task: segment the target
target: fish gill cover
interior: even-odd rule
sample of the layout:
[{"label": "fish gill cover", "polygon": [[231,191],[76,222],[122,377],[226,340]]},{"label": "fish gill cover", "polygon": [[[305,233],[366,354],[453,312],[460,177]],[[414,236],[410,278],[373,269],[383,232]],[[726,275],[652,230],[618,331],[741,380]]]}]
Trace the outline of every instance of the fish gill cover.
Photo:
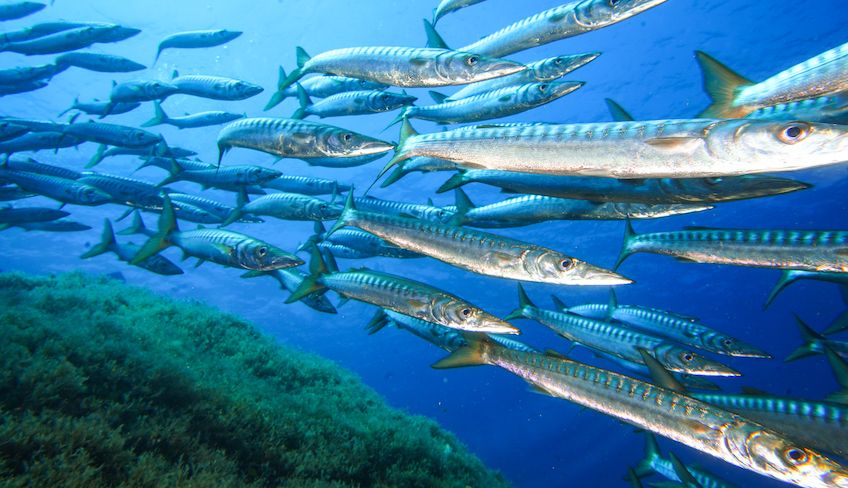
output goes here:
[{"label": "fish gill cover", "polygon": [[5,273],[0,274],[0,323],[4,324],[0,347],[0,479],[15,486],[284,486],[295,487],[395,486],[496,487],[507,483],[472,456],[453,436],[423,417],[407,415],[386,406],[381,398],[350,373],[317,356],[282,347],[258,332],[252,325],[198,303],[176,302],[110,279],[74,273],[47,278]]}]

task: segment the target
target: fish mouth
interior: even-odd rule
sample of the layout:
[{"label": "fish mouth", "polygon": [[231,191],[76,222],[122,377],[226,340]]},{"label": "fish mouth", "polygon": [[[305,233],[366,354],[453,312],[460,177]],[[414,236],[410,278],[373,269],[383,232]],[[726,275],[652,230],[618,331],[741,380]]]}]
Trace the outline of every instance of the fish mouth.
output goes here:
[{"label": "fish mouth", "polygon": [[725,353],[733,357],[759,358],[764,359],[772,359],[773,355],[755,347],[744,344],[736,344],[733,350],[727,352]]},{"label": "fish mouth", "polygon": [[568,280],[568,284],[596,286],[612,286],[630,284],[634,281],[612,271],[586,264],[587,263],[581,263],[582,270],[572,279]]},{"label": "fish mouth", "polygon": [[355,150],[355,155],[372,155],[385,153],[394,149],[395,145],[384,141],[376,140],[365,142]]},{"label": "fish mouth", "polygon": [[710,376],[731,377],[742,376],[742,373],[728,366],[714,361],[705,360],[699,365],[691,369],[687,369],[686,373],[703,376]]},{"label": "fish mouth", "polygon": [[495,318],[479,328],[475,329],[475,332],[481,332],[499,334],[505,334],[516,335],[521,334],[521,330],[506,322]]},{"label": "fish mouth", "polygon": [[528,69],[526,65],[517,62],[505,60],[498,61],[494,61],[488,64],[485,73],[493,78],[509,75]]}]

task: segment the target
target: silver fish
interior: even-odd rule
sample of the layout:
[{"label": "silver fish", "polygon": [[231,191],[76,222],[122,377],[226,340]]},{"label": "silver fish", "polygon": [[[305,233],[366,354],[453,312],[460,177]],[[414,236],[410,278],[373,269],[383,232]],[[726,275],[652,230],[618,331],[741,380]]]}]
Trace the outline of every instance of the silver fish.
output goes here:
[{"label": "silver fish", "polygon": [[[259,276],[268,276],[274,278],[280,285],[284,289],[292,293],[300,286],[307,275],[295,268],[289,268],[264,272],[248,271],[240,277],[245,278],[251,278]],[[336,314],[337,310],[325,295],[313,294],[301,298],[301,302],[317,311],[332,314]]]},{"label": "silver fish", "polygon": [[206,188],[212,187],[226,189],[240,188],[247,186],[257,186],[280,176],[281,172],[272,169],[254,165],[240,165],[217,168],[194,170],[180,168],[178,163],[172,160],[172,174],[157,185],[162,186],[178,181],[191,181],[199,184]]},{"label": "silver fish", "polygon": [[282,175],[275,179],[265,183],[263,187],[285,192],[294,193],[298,193],[306,195],[320,195],[338,193],[348,191],[352,188],[349,184],[340,183],[335,180],[305,176],[291,175]]},{"label": "silver fish", "polygon": [[19,223],[14,226],[20,228],[26,231],[66,232],[76,232],[90,230],[92,227],[78,222],[66,219],[54,220],[56,221],[42,222]]},{"label": "silver fish", "polygon": [[97,101],[89,102],[80,102],[78,97],[75,97],[73,105],[59,114],[59,117],[72,110],[77,110],[90,115],[98,115],[102,117],[109,115],[118,115],[129,112],[140,106],[141,102],[131,102],[127,103],[121,102],[116,103],[110,102],[101,102]]},{"label": "silver fish", "polygon": [[12,225],[20,223],[28,223],[52,221],[68,216],[70,213],[62,210],[42,207],[5,207],[0,209],[0,226],[6,227]]},{"label": "silver fish", "polygon": [[83,140],[108,145],[137,148],[153,146],[163,141],[162,136],[140,129],[121,125],[89,121],[90,122],[76,123],[70,124],[63,129],[63,134],[70,135]]},{"label": "silver fish", "polygon": [[166,114],[158,101],[154,101],[154,117],[141,125],[141,127],[149,127],[164,124],[171,125],[180,129],[205,127],[215,125],[219,125],[243,118],[245,114],[236,114],[223,111],[206,111],[184,116],[171,117]]},{"label": "silver fish", "polygon": [[158,60],[163,50],[171,48],[204,48],[217,46],[228,42],[235,39],[240,36],[243,32],[222,29],[218,30],[210,30],[190,31],[173,34],[168,36],[159,43],[154,63]]},{"label": "silver fish", "polygon": [[27,191],[33,192],[63,203],[94,206],[112,202],[110,195],[81,180],[73,180],[52,176],[11,170],[0,167],[0,179],[12,182]]},{"label": "silver fish", "polygon": [[114,104],[123,103],[131,103],[164,99],[180,90],[174,85],[155,80],[135,80],[118,84],[114,82],[110,94],[110,102]]},{"label": "silver fish", "polygon": [[57,57],[55,61],[56,65],[66,68],[72,66],[85,69],[90,71],[111,73],[118,72],[131,72],[146,69],[146,66],[121,56],[96,53],[73,52],[63,54]]},{"label": "silver fish", "polygon": [[0,33],[0,43],[9,43],[26,41],[63,31],[76,28],[83,27],[90,24],[82,22],[52,21],[54,22],[43,22],[39,23],[13,31]]},{"label": "silver fish", "polygon": [[331,235],[328,235],[320,220],[314,223],[314,235],[309,238],[306,243],[299,246],[298,251],[308,249],[310,245],[315,244],[323,251],[328,250],[333,255],[348,259],[362,259],[376,257],[386,257],[400,259],[422,258],[423,255],[393,245],[370,233],[354,228],[339,229]]},{"label": "silver fish", "polygon": [[832,124],[848,124],[848,95],[840,95],[836,96],[827,96],[784,103],[760,108],[748,114],[745,118],[754,119],[781,120],[802,120]]},{"label": "silver fish", "polygon": [[43,164],[31,158],[20,159],[18,158],[9,158],[5,160],[5,167],[10,170],[41,174],[45,175],[58,177],[72,180],[76,180],[83,175],[79,172],[65,167]]},{"label": "silver fish", "polygon": [[4,44],[0,45],[0,51],[14,52],[26,55],[39,55],[60,53],[84,48],[99,42],[115,42],[116,36],[123,39],[139,33],[141,30],[124,28],[114,24],[102,24],[100,25],[87,25],[27,41]]},{"label": "silver fish", "polygon": [[763,307],[766,308],[772,303],[779,293],[789,285],[797,281],[808,279],[833,283],[840,285],[843,287],[848,286],[848,273],[840,273],[816,271],[807,271],[789,269],[782,270],[780,278],[771,291]]},{"label": "silver fish", "polygon": [[259,94],[264,90],[261,86],[241,80],[219,76],[201,75],[181,75],[170,80],[170,84],[178,88],[176,93],[216,100],[225,100],[229,101],[244,100]]},{"label": "silver fish", "polygon": [[411,104],[418,98],[404,93],[395,93],[387,91],[350,91],[329,96],[314,104],[304,90],[300,87],[298,95],[300,106],[291,117],[295,119],[302,119],[309,115],[315,115],[321,118],[339,116],[361,115],[388,112]]},{"label": "silver fish", "polygon": [[444,16],[450,13],[456,12],[458,10],[480,3],[485,0],[441,0],[438,6],[434,9],[432,22],[434,25]]},{"label": "silver fish", "polygon": [[31,82],[44,81],[48,80],[57,74],[65,70],[68,67],[57,64],[45,64],[32,67],[20,67],[8,68],[0,70],[0,85],[16,85]]},{"label": "silver fish", "polygon": [[61,148],[74,147],[82,143],[82,139],[66,134],[55,132],[41,132],[39,133],[29,133],[0,143],[0,154],[11,154],[19,152],[36,151],[47,149],[55,150]]},{"label": "silver fish", "polygon": [[[662,458],[656,439],[651,432],[645,433],[646,439],[645,456],[641,459],[634,470],[634,474],[639,477],[650,475],[652,473],[657,473],[669,480],[674,481],[681,481],[680,476],[676,473],[671,458]],[[686,468],[702,488],[735,488],[735,485],[729,483],[724,481],[712,474],[697,468],[688,467]],[[697,398],[697,394],[692,396]]]},{"label": "silver fish", "polygon": [[163,208],[164,202],[162,195],[162,189],[144,181],[122,176],[86,171],[78,181],[95,187],[111,196],[112,202],[124,205],[151,210],[158,210]]},{"label": "silver fish", "polygon": [[22,18],[37,12],[45,8],[46,4],[30,1],[19,1],[17,2],[7,3],[0,6],[0,21],[12,20]]},{"label": "silver fish", "polygon": [[[121,244],[117,242],[112,226],[108,219],[104,219],[104,229],[101,237],[101,241],[80,257],[86,259],[108,252],[113,252],[122,261],[129,263],[138,252],[140,247],[131,243],[125,244]],[[153,255],[135,264],[137,266],[157,274],[166,276],[183,274],[183,270],[165,257],[158,255]]]},{"label": "silver fish", "polygon": [[339,216],[342,210],[341,206],[311,196],[292,193],[272,193],[247,202],[245,195],[240,195],[240,201],[236,208],[228,217],[223,225],[227,225],[246,215],[275,217],[284,220],[309,221],[318,221],[335,219]]}]

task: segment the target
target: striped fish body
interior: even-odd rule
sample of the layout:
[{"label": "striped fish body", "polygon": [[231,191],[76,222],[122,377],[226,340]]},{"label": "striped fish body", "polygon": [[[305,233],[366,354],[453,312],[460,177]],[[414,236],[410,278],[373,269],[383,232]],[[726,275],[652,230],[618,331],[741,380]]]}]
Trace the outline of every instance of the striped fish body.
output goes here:
[{"label": "striped fish body", "polygon": [[352,132],[341,128],[314,122],[290,119],[260,118],[245,118],[233,122],[222,128],[218,136],[219,150],[223,153],[233,147],[239,147],[257,150],[285,158],[297,158],[314,165],[337,167],[354,166],[375,160],[392,149],[393,145],[370,137]]},{"label": "striped fish body", "polygon": [[315,196],[348,191],[350,190],[350,185],[341,183],[335,180],[328,179],[294,175],[282,175],[277,178],[263,184],[264,187],[290,193],[296,193]]},{"label": "striped fish body", "polygon": [[[644,460],[645,464],[649,465],[650,469],[671,481],[681,481],[675,469],[671,459],[660,456],[658,452]],[[702,488],[735,488],[735,485],[726,482],[703,470],[690,466],[686,466],[686,468]]]},{"label": "striped fish body", "polygon": [[682,394],[613,372],[569,360],[504,348],[485,341],[476,353],[480,355],[480,361],[501,367],[554,395],[671,439],[740,467],[777,479],[808,487],[848,487],[848,470],[836,462],[807,447],[794,444],[780,434],[732,413]]},{"label": "striped fish body", "polygon": [[179,247],[185,255],[231,267],[261,271],[268,271],[296,266],[303,263],[299,259],[262,241],[239,233],[217,229],[196,229],[198,230],[172,232],[167,238],[170,243]]},{"label": "striped fish body", "polygon": [[473,208],[464,215],[464,225],[486,228],[500,228],[524,226],[551,220],[613,220],[658,218],[708,210],[713,208],[705,205],[683,204],[639,204],[614,202],[600,203],[583,200],[565,199],[535,195],[524,195],[488,205]]},{"label": "striped fish body", "polygon": [[[695,375],[687,373],[669,373],[688,389],[705,390],[720,390],[721,388],[713,382],[707,379],[708,377]],[[615,363],[629,371],[634,372],[645,377],[651,377],[650,372],[646,365],[630,361],[609,353],[595,350],[592,352],[599,357]]]},{"label": "striped fish body", "polygon": [[449,221],[455,212],[446,208],[429,205],[387,200],[369,196],[364,197],[354,198],[355,205],[357,209],[367,212],[398,216],[413,217],[419,219],[444,223]]},{"label": "striped fish body", "polygon": [[114,124],[95,122],[86,122],[71,124],[64,128],[63,133],[68,134],[80,139],[101,144],[125,147],[139,148],[151,146],[157,144],[163,140],[161,136],[141,129]]},{"label": "striped fish body", "polygon": [[95,187],[111,196],[113,202],[129,206],[151,210],[161,210],[163,206],[162,189],[143,181],[131,178],[103,173],[83,172],[79,181]]},{"label": "striped fish body", "polygon": [[759,83],[739,88],[735,95],[732,106],[747,111],[774,105],[835,94],[848,91],[848,43],[831,49],[777,74]]},{"label": "striped fish body", "polygon": [[635,252],[647,252],[667,255],[691,262],[805,270],[809,271],[848,272],[848,231],[765,230],[757,229],[699,229],[670,232],[662,232],[627,236],[621,259]]},{"label": "striped fish body", "polygon": [[328,252],[334,256],[334,257],[346,259],[366,259],[376,257],[369,252],[334,243],[328,241],[318,242],[317,247],[323,252]]},{"label": "striped fish body", "polygon": [[182,116],[168,116],[164,123],[176,127],[180,129],[205,127],[215,125],[219,125],[243,118],[244,114],[238,114],[222,111],[206,111],[198,113]]},{"label": "striped fish body", "polygon": [[53,132],[43,132],[41,133],[28,133],[1,143],[0,144],[0,154],[11,154],[19,152],[36,151],[47,149],[53,150],[70,147],[75,147],[84,141],[74,136]]},{"label": "striped fish body", "polygon": [[0,201],[14,201],[32,197],[36,195],[35,193],[29,192],[23,190],[19,187],[14,185],[8,185],[6,186],[0,186]]},{"label": "striped fish body", "polygon": [[171,177],[165,180],[165,184],[174,181],[191,181],[207,187],[228,188],[258,185],[279,177],[282,173],[276,170],[259,166],[247,165],[236,165],[218,168],[179,171]]},{"label": "striped fish body", "polygon": [[20,223],[15,226],[21,228],[27,231],[67,232],[74,232],[90,230],[93,227],[66,219],[55,220],[55,221],[31,223]]},{"label": "striped fish body", "polygon": [[346,209],[336,226],[341,223],[354,226],[378,236],[390,243],[402,248],[434,258],[460,268],[480,274],[515,280],[563,284],[622,284],[630,282],[619,275],[540,246],[475,230],[424,220]]},{"label": "striped fish body", "polygon": [[121,103],[130,103],[160,100],[178,92],[178,88],[172,84],[154,80],[135,80],[114,85],[110,93],[110,101],[112,104]]},{"label": "striped fish body", "polygon": [[341,214],[342,207],[311,196],[292,193],[272,193],[258,198],[248,203],[241,208],[241,212],[248,214],[273,217],[285,220],[308,221],[319,221],[335,219]]},{"label": "striped fish body", "polygon": [[186,171],[195,171],[214,170],[215,166],[211,164],[192,159],[177,158],[157,156],[142,157],[144,163],[139,167],[141,168],[153,166],[170,171],[173,169],[174,163],[180,168]]},{"label": "striped fish body", "polygon": [[484,128],[446,131],[438,133],[410,135],[402,139],[395,156],[388,166],[413,156],[426,156],[456,161],[470,169],[490,169],[551,175],[596,176],[619,178],[688,178],[721,177],[809,168],[841,162],[848,158],[848,128],[843,126],[796,122],[778,122],[741,119],[718,120],[708,119],[673,120],[552,125],[511,128]]},{"label": "striped fish body", "polygon": [[421,157],[414,157],[398,163],[390,175],[381,183],[380,187],[386,187],[396,182],[408,174],[414,172],[423,172],[446,171],[459,169],[458,163],[437,158]]},{"label": "striped fish body", "polygon": [[81,180],[72,180],[54,176],[10,170],[0,169],[0,179],[14,183],[24,190],[39,194],[63,203],[83,205],[100,205],[111,202],[110,195]]},{"label": "striped fish body", "polygon": [[14,52],[27,55],[53,54],[75,50],[87,47],[106,37],[110,30],[115,30],[120,26],[114,25],[93,26],[88,25],[81,27],[75,28],[31,40],[3,45],[0,50]]},{"label": "striped fish body", "polygon": [[451,101],[482,94],[503,88],[537,82],[547,82],[555,80],[583,66],[598,57],[601,53],[587,53],[575,55],[566,55],[548,58],[528,64],[526,70],[510,75],[470,84],[464,87],[446,99],[446,101]]},{"label": "striped fish body", "polygon": [[573,314],[548,310],[526,305],[521,310],[523,317],[537,321],[568,340],[578,343],[586,347],[603,352],[634,363],[645,364],[643,359],[637,348],[642,348],[652,353],[660,363],[670,371],[709,376],[738,376],[739,374],[727,367],[703,357],[695,353],[673,345],[659,337],[622,326],[592,319]]},{"label": "striped fish body", "polygon": [[[318,245],[327,244],[333,246],[330,251],[335,255],[355,259],[360,259],[374,257],[385,257],[403,259],[424,257],[422,255],[390,244],[384,240],[370,233],[357,229],[346,228],[337,230],[328,237],[322,237],[322,242]],[[333,250],[340,247],[352,251],[346,256],[337,253]]]},{"label": "striped fish body", "polygon": [[30,158],[22,159],[10,158],[5,161],[5,168],[16,171],[35,173],[63,178],[73,180],[80,178],[83,174],[68,168],[40,163]]},{"label": "striped fish body", "polygon": [[608,0],[591,0],[587,1],[575,1],[539,13],[516,22],[477,41],[460,49],[460,50],[497,57],[503,56],[598,29],[621,21],[664,2],[666,0],[633,0],[613,3]]},{"label": "striped fish body", "polygon": [[511,74],[526,69],[523,65],[514,62],[486,57],[471,53],[429,48],[385,47],[355,47],[332,50],[316,55],[304,63],[301,69],[301,73],[325,73],[351,77],[399,87],[429,87],[465,84]]},{"label": "striped fish body", "polygon": [[443,16],[461,9],[480,3],[485,0],[441,0],[438,6],[434,9],[433,18],[433,25]]},{"label": "striped fish body", "polygon": [[5,225],[32,222],[43,222],[56,220],[70,215],[68,212],[55,209],[39,207],[23,207],[21,208],[0,208],[0,225]]},{"label": "striped fish body", "polygon": [[56,64],[65,68],[73,66],[93,71],[110,73],[117,72],[131,72],[145,69],[147,68],[143,65],[121,56],[93,53],[74,52],[63,54],[56,58]]},{"label": "striped fish body", "polygon": [[16,124],[10,122],[6,122],[0,121],[0,142],[6,141],[20,136],[25,134],[29,131],[26,127]]},{"label": "striped fish body", "polygon": [[[367,80],[342,76],[328,75],[314,76],[299,82],[309,97],[316,98],[325,98],[337,94],[351,91],[374,90],[381,90],[387,88],[388,85]],[[296,84],[286,88],[281,92],[284,97],[298,97]]]},{"label": "striped fish body", "polygon": [[[184,273],[178,266],[168,259],[160,255],[153,255],[143,260],[135,265],[157,274],[166,276],[182,274]],[[122,244],[115,242],[108,249],[116,254],[121,261],[129,263],[140,249],[140,246],[130,243]]]},{"label": "striped fish body", "polygon": [[[692,203],[708,203],[739,200],[786,193],[808,188],[806,184],[793,180],[763,175],[752,175],[723,178],[673,179],[669,178],[637,180],[622,180],[607,178],[572,176],[541,175],[491,170],[469,170],[457,175],[440,188],[440,192],[471,182],[477,182],[500,187],[510,192],[534,194],[562,198],[581,199],[599,202],[621,202],[651,204]],[[418,161],[418,157],[410,161]]]},{"label": "striped fish body", "polygon": [[0,42],[5,43],[9,43],[26,41],[71,29],[85,26],[87,23],[60,21],[42,22],[15,31],[11,31],[0,34]]},{"label": "striped fish body", "polygon": [[834,403],[819,401],[810,401],[772,396],[694,393],[692,396],[700,400],[738,414],[784,433],[797,441],[840,456],[844,458],[848,457],[848,407]]},{"label": "striped fish body", "polygon": [[568,82],[539,82],[507,87],[457,100],[426,106],[415,106],[406,108],[403,113],[405,117],[429,120],[441,123],[467,123],[495,119],[520,113],[548,103],[576,90],[582,86],[582,82]]},{"label": "striped fish body", "polygon": [[359,271],[337,272],[323,275],[317,280],[328,288],[346,297],[355,299],[403,314],[456,329],[480,332],[490,332],[516,334],[518,330],[505,322],[468,303],[456,296],[426,284],[379,272],[364,269]]},{"label": "striped fish body", "polygon": [[103,157],[129,155],[143,157],[153,157],[155,156],[171,158],[187,158],[198,154],[194,151],[174,146],[168,146],[163,144],[150,148],[136,148],[114,147],[108,149],[104,152]]},{"label": "striped fish body", "polygon": [[201,209],[213,215],[221,222],[228,217],[234,208],[220,202],[208,198],[187,194],[169,192],[168,196],[178,207],[180,203],[191,205]]},{"label": "striped fish body", "polygon": [[409,95],[384,91],[371,91],[351,91],[332,95],[308,106],[304,110],[304,114],[320,116],[321,118],[339,116],[362,115],[388,112],[409,105],[417,99]]},{"label": "striped fish body", "polygon": [[0,6],[0,20],[4,21],[8,20],[12,20],[28,16],[45,8],[47,6],[42,3],[27,1],[20,1],[9,3]]},{"label": "striped fish body", "polygon": [[49,79],[56,74],[66,69],[55,64],[46,64],[33,67],[20,67],[0,69],[0,85],[12,85],[34,81]]},{"label": "striped fish body", "polygon": [[263,87],[241,80],[217,76],[203,75],[184,75],[171,79],[170,83],[177,88],[176,93],[217,100],[233,101],[246,99],[257,95],[263,91]]},{"label": "striped fish body", "polygon": [[455,351],[459,348],[468,344],[463,337],[457,330],[396,312],[391,310],[384,310],[387,319],[398,328],[406,331],[436,346],[449,352]]},{"label": "striped fish body", "polygon": [[826,96],[778,104],[757,109],[745,116],[750,119],[783,120],[801,120],[834,124],[848,124],[848,95],[839,95],[837,96]]},{"label": "striped fish body", "polygon": [[78,110],[90,115],[106,116],[109,115],[118,115],[129,112],[139,107],[142,103],[138,102],[125,103],[123,102],[116,103],[106,102],[83,102],[75,101],[73,105],[67,110]]}]

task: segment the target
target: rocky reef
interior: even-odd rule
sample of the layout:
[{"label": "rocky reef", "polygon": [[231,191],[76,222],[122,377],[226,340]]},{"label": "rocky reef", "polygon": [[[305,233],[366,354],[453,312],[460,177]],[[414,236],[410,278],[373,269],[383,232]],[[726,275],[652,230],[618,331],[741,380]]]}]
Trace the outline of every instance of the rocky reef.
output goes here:
[{"label": "rocky reef", "polygon": [[173,301],[107,278],[73,274],[47,278],[0,273],[0,477],[6,486],[105,486],[460,487],[506,487],[505,479],[482,466],[454,437],[429,420],[393,410],[355,376],[322,358],[282,347],[258,332],[252,325],[198,303]]}]

